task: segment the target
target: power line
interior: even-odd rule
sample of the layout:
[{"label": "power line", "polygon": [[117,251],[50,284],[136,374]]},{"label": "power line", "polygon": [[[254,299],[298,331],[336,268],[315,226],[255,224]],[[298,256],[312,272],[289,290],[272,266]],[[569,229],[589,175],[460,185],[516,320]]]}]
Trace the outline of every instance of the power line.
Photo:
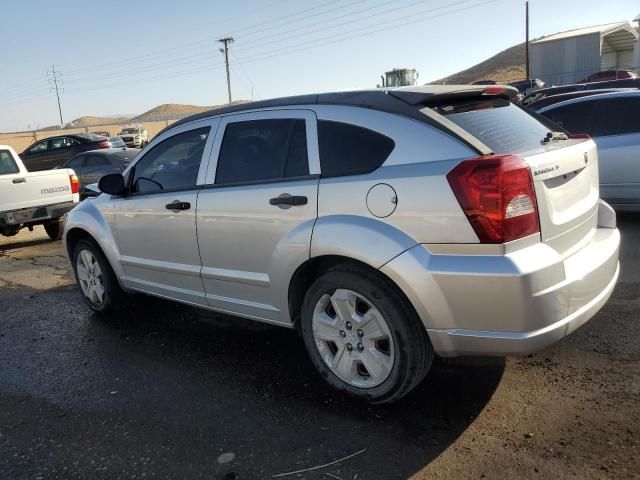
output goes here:
[{"label": "power line", "polygon": [[[145,62],[149,62],[152,56],[140,57],[135,57],[131,59],[106,64],[94,67],[90,71],[77,70],[65,71],[65,78],[74,77],[71,84],[94,82],[97,80],[131,76],[161,68],[195,64],[200,63],[205,59],[207,52],[203,52],[168,60],[144,65]],[[246,30],[258,26],[276,22],[280,22],[284,19],[304,14],[317,9],[344,0],[332,0],[334,1],[295,12],[285,16],[258,23],[240,30]],[[166,52],[173,50],[175,51],[167,55],[178,55],[182,52],[177,51],[209,40],[200,40],[202,41],[191,42],[182,46],[171,48],[153,56],[158,57],[167,57]],[[351,7],[368,0],[361,0],[354,3],[320,12],[320,14],[329,13],[347,7]],[[94,71],[104,69],[110,67],[118,67],[120,71],[115,73],[111,72],[107,72],[96,76]],[[132,63],[139,64],[144,64],[136,68],[128,69],[122,72],[122,67]],[[263,28],[261,31],[268,30],[280,26],[280,23],[267,28]],[[204,45],[197,48],[211,48],[208,46]],[[309,17],[304,17],[299,20],[304,21]],[[256,39],[250,43],[255,43],[261,39]],[[249,35],[253,35],[257,32],[250,32]],[[268,35],[266,38],[272,37],[274,35]],[[282,2],[273,2],[274,5]],[[279,40],[284,42],[287,38]]]},{"label": "power line", "polygon": [[[263,40],[284,35],[288,33],[303,30],[305,31],[300,34],[286,37],[276,42],[290,40],[292,38],[303,36],[322,30],[331,29],[339,25],[334,24],[327,25],[327,22],[348,17],[354,15],[367,11],[369,11],[405,0],[390,0],[366,9],[359,9],[353,12],[340,14],[341,15],[323,19],[315,23],[303,25],[287,30],[262,37],[246,42],[242,42],[242,50],[253,44],[258,43],[264,46]],[[319,25],[326,25],[325,28],[310,32],[305,29]],[[347,6],[352,7],[371,0],[359,0]],[[420,0],[407,6],[412,6],[417,4],[426,2],[432,0]],[[408,7],[402,6],[387,11],[392,11]],[[345,8],[342,7],[323,13],[328,13]],[[355,19],[344,23],[351,23],[360,19]],[[275,42],[267,42],[267,44],[271,43]]]},{"label": "power line", "polygon": [[[285,54],[303,51],[308,49],[340,42],[346,40],[373,34],[391,29],[396,28],[447,15],[460,12],[481,6],[497,2],[499,0],[490,0],[439,14],[423,17],[416,18],[416,15],[434,12],[440,10],[472,1],[473,0],[461,0],[443,6],[420,12],[415,12],[409,15],[390,20],[386,20],[372,25],[368,25],[339,34],[335,34],[327,36],[301,43],[296,47],[279,51],[271,55],[259,54],[255,54],[248,57],[240,58],[244,63],[271,58]],[[388,23],[396,21],[410,19],[412,20],[394,25]],[[379,26],[383,24],[383,27],[372,31],[368,31],[370,28]],[[360,32],[364,30],[364,33],[353,34],[353,32]],[[342,38],[335,38],[341,34]]]},{"label": "power line", "polygon": [[[83,68],[68,70],[66,76],[76,75],[80,72],[88,71],[93,72],[107,68],[117,67],[126,65],[137,64],[150,58],[163,57],[174,55],[178,52],[199,45],[206,46],[210,45],[212,37],[208,37],[200,40],[190,42],[144,55],[138,55],[133,57],[123,58],[117,61]],[[268,23],[277,22],[283,19],[309,12],[320,7],[344,0],[333,0],[333,1],[321,4],[314,7],[283,16],[281,16],[236,30],[236,32],[242,32]],[[259,11],[288,0],[281,0],[268,4],[253,11]],[[232,18],[239,17],[241,14],[231,17]]]},{"label": "power line", "polygon": [[[340,42],[350,39],[368,35],[411,24],[460,12],[493,3],[498,0],[491,0],[471,5],[434,15],[416,17],[416,15],[428,13],[466,3],[471,0],[463,0],[445,6],[439,7],[386,21],[366,26],[340,34],[323,37],[300,44],[296,47],[288,49],[279,49],[270,54],[266,52],[245,57],[236,58],[236,61],[245,63],[272,58],[321,46]],[[193,68],[165,75],[156,75],[147,78],[135,79],[137,83],[150,82],[175,78],[218,69],[224,64]],[[95,86],[87,88],[75,89],[72,93],[77,93],[115,88],[124,85],[130,85],[130,81],[119,84],[112,84],[101,86]],[[384,27],[373,30],[369,30],[380,25]],[[410,19],[409,21],[396,23],[404,19]],[[356,34],[353,32],[361,32]]]},{"label": "power line", "polygon": [[59,84],[62,85],[63,81],[59,78],[62,74],[60,71],[56,72],[54,64],[52,66],[52,70],[47,72],[50,77],[50,82],[55,86],[51,87],[51,91],[55,90],[58,106],[60,119],[60,123],[61,127],[65,127],[64,126],[63,118],[61,108],[60,97]]},{"label": "power line", "polygon": [[250,86],[252,94],[252,101],[253,99],[253,95],[254,89],[258,100],[261,96],[251,77],[240,61],[238,59],[232,49],[230,53],[234,60],[236,65],[238,65],[239,69],[242,73],[240,79],[242,75],[246,76]]}]

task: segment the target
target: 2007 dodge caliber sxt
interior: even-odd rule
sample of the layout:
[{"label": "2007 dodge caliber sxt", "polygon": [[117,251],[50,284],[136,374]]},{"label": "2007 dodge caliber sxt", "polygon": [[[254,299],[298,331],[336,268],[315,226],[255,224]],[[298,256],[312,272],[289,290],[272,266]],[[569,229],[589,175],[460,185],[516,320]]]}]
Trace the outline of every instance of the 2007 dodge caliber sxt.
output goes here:
[{"label": "2007 dodge caliber sxt", "polygon": [[99,313],[123,307],[126,292],[140,292],[250,319],[298,329],[317,371],[336,389],[373,402],[392,402],[410,392],[426,375],[435,356],[520,354],[535,351],[561,339],[593,317],[608,299],[618,278],[619,235],[614,211],[599,198],[597,148],[589,137],[567,135],[510,102],[516,90],[499,86],[429,86],[300,96],[228,107],[180,120],[157,135],[124,173],[101,178],[101,195],[78,206],[67,216],[64,241],[87,305]]}]

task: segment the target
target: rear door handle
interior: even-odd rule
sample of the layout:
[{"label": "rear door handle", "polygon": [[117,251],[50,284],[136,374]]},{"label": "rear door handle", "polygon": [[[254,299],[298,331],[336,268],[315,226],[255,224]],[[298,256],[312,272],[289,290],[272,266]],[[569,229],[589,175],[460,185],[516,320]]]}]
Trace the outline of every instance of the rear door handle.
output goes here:
[{"label": "rear door handle", "polygon": [[190,209],[191,206],[189,202],[181,202],[177,200],[173,202],[166,205],[166,209],[171,210],[186,210]]},{"label": "rear door handle", "polygon": [[12,181],[12,183],[16,184],[21,183],[26,183],[26,178],[24,177],[20,177],[22,178],[14,178]]},{"label": "rear door handle", "polygon": [[298,206],[307,204],[308,200],[306,196],[292,196],[287,194],[283,194],[280,196],[269,199],[269,203],[276,206],[280,205],[285,205]]}]

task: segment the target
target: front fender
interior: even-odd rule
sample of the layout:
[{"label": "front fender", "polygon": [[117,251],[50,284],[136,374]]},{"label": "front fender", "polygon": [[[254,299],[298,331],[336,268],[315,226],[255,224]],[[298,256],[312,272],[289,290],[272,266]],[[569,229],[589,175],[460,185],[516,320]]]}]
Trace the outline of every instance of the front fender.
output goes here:
[{"label": "front fender", "polygon": [[315,225],[312,238],[310,256],[315,257],[326,255],[339,255],[357,260],[377,269],[405,251],[418,244],[413,238],[389,224],[376,219],[352,215],[332,215],[319,218]]},{"label": "front fender", "polygon": [[104,253],[120,283],[122,278],[124,278],[124,273],[120,261],[120,255],[112,228],[114,220],[113,205],[109,202],[108,195],[103,194],[98,198],[85,200],[67,214],[63,239],[63,244],[68,255],[71,256],[69,249],[68,240],[69,233],[75,229],[81,230],[89,234],[100,247]]}]

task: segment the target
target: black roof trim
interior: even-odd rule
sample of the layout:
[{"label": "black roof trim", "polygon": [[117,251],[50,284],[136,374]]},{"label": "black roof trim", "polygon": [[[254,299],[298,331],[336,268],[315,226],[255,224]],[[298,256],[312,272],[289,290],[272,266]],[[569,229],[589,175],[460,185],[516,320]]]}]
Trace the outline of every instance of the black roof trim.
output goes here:
[{"label": "black roof trim", "polygon": [[[238,104],[204,112],[187,117],[170,125],[157,134],[159,135],[185,124],[215,116],[266,108],[307,105],[340,105],[366,108],[404,116],[429,125],[457,139],[474,150],[481,154],[487,153],[479,148],[477,142],[470,142],[468,138],[452,131],[445,125],[432,116],[421,114],[420,109],[433,104],[436,99],[445,101],[453,97],[464,96],[477,96],[483,93],[486,86],[463,85],[461,86],[434,86],[414,87],[395,89],[383,89],[313,94],[279,98],[261,101]],[[510,98],[518,91],[511,87],[506,87],[501,96]]]}]

